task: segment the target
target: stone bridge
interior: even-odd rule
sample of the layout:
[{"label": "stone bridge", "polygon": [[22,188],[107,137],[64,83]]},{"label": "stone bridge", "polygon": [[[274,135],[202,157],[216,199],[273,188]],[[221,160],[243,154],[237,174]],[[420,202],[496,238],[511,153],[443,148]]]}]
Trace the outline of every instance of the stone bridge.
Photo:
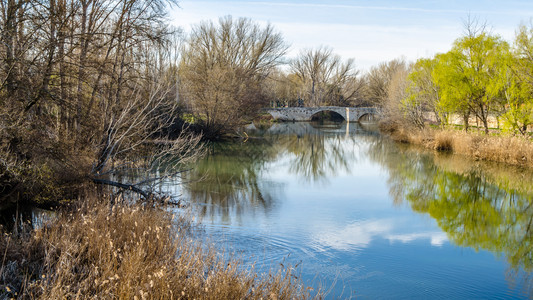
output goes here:
[{"label": "stone bridge", "polygon": [[297,107],[275,108],[264,109],[264,112],[271,114],[274,119],[285,121],[310,121],[315,114],[325,111],[331,111],[340,115],[348,122],[360,122],[363,117],[367,116],[369,121],[372,121],[375,117],[377,112],[376,108],[370,107],[348,107],[326,106],[320,107]]}]

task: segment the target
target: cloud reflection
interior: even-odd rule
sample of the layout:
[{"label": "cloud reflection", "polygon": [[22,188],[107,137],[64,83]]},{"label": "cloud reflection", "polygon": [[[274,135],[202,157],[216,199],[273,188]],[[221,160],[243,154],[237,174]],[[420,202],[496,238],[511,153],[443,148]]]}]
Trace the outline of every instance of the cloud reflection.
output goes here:
[{"label": "cloud reflection", "polygon": [[390,235],[386,237],[391,243],[398,242],[405,243],[409,243],[416,240],[425,239],[429,239],[432,246],[436,246],[441,247],[448,239],[445,233],[441,232],[426,232],[424,233],[398,234],[394,235]]},{"label": "cloud reflection", "polygon": [[343,227],[339,227],[331,226],[324,229],[313,235],[312,239],[313,243],[325,248],[331,248],[342,251],[355,250],[366,248],[370,245],[372,241],[379,238],[388,240],[392,243],[399,242],[406,244],[418,240],[422,240],[429,239],[431,246],[441,247],[448,239],[445,233],[441,232],[400,233],[394,233],[400,226],[393,220],[371,220],[358,222],[349,224]]}]

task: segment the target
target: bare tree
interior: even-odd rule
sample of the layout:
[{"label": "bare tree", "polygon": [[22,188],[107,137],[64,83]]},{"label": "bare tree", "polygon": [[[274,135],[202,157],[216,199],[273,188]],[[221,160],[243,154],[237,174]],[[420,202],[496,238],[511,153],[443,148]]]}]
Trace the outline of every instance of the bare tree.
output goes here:
[{"label": "bare tree", "polygon": [[355,68],[354,59],[349,59],[343,62],[339,55],[333,54],[332,49],[325,47],[320,47],[316,49],[308,49],[301,51],[298,57],[290,62],[291,70],[299,77],[303,84],[303,88],[306,102],[311,106],[318,106],[327,104],[334,105],[344,105],[359,97],[362,87],[362,83],[357,77],[359,73]]},{"label": "bare tree", "polygon": [[[177,155],[175,162],[184,162],[202,152],[197,138],[182,134],[175,142],[160,133],[175,120],[178,111],[177,94],[178,89],[176,51],[179,32],[167,25],[167,7],[177,4],[175,0],[55,0],[45,1],[23,0],[0,0],[0,156],[1,164],[0,173],[10,175],[0,178],[0,187],[22,185],[21,190],[35,190],[39,193],[55,192],[48,198],[70,198],[75,196],[56,192],[65,182],[90,179],[97,183],[112,183],[116,186],[123,184],[116,175],[117,165],[140,168],[140,156],[146,169],[162,159],[161,153]],[[130,188],[142,186],[129,181]],[[171,175],[177,171],[167,169]]]},{"label": "bare tree", "polygon": [[299,102],[301,96],[299,91],[301,83],[301,80],[294,74],[287,74],[278,68],[270,73],[262,85],[264,94],[269,101],[275,106],[282,105],[295,106],[302,105]]},{"label": "bare tree", "polygon": [[278,65],[287,48],[280,33],[277,33],[270,24],[263,28],[249,19],[241,18],[234,20],[230,15],[220,19],[217,25],[212,22],[202,22],[194,27],[184,51],[181,67],[181,78],[185,95],[202,124],[208,138],[215,138],[241,124],[243,119],[257,112],[258,108],[265,105],[265,98],[261,91],[261,84],[274,67]]},{"label": "bare tree", "polygon": [[397,59],[390,61],[381,63],[377,66],[372,67],[369,72],[365,76],[365,89],[364,94],[366,99],[376,106],[381,108],[387,102],[389,95],[388,93],[389,85],[395,73],[402,69],[406,69],[406,62],[402,59]]}]

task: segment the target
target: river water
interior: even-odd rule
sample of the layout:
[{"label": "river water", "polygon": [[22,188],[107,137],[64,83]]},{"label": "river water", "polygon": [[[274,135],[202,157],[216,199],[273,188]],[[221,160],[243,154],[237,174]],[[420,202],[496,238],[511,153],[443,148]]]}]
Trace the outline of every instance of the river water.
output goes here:
[{"label": "river water", "polygon": [[280,123],[264,129],[248,128],[249,140],[211,145],[207,156],[182,178],[184,184],[173,189],[189,202],[195,217],[218,247],[243,259],[246,265],[254,265],[256,270],[262,272],[290,265],[295,266],[299,277],[316,291],[321,288],[328,291],[327,298],[394,299],[468,299],[481,298],[502,299],[525,298],[532,296],[530,271],[533,265],[531,225],[533,221],[533,175],[530,171],[493,163],[482,163],[458,156],[435,153],[393,143],[370,126],[365,127],[356,123],[319,124],[307,123]]}]

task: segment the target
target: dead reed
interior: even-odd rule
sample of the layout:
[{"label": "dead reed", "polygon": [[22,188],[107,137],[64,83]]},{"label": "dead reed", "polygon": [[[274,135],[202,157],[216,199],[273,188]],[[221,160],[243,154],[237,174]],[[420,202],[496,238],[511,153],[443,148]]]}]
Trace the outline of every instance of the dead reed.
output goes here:
[{"label": "dead reed", "polygon": [[458,154],[469,156],[477,160],[481,160],[496,161],[521,166],[533,167],[533,141],[525,137],[516,136],[494,135],[487,135],[483,133],[473,132],[466,132],[454,130],[431,129],[431,128],[421,129],[408,128],[395,123],[388,122],[380,126],[380,129],[394,140],[405,143],[409,143],[423,146],[429,149],[444,151],[448,151]]},{"label": "dead reed", "polygon": [[2,268],[0,272],[1,285],[0,298],[70,299],[303,299],[311,297],[290,269],[259,276],[251,270],[247,270],[236,260],[223,260],[212,247],[206,247],[193,237],[191,224],[184,218],[174,216],[162,209],[144,208],[139,205],[116,205],[112,207],[102,203],[83,206],[76,211],[60,213],[57,219],[39,229],[16,234],[3,233],[0,243],[3,259]]}]

